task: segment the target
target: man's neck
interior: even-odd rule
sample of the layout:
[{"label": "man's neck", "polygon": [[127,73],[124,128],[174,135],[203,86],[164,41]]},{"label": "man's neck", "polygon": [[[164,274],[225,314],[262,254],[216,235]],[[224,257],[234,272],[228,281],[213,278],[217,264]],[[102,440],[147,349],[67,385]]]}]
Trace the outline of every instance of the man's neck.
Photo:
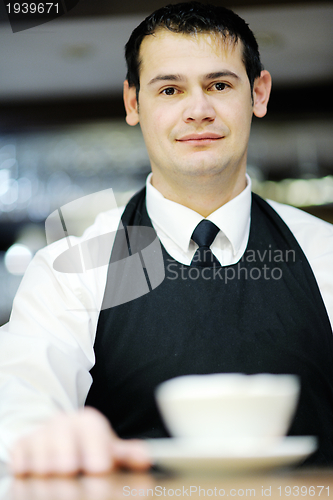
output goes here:
[{"label": "man's neck", "polygon": [[240,175],[235,179],[223,179],[195,177],[188,179],[181,183],[182,179],[177,179],[177,182],[167,182],[157,174],[153,175],[151,179],[152,184],[165,198],[185,206],[198,213],[205,218],[222,206],[240,194],[246,187],[245,171],[244,174]]}]

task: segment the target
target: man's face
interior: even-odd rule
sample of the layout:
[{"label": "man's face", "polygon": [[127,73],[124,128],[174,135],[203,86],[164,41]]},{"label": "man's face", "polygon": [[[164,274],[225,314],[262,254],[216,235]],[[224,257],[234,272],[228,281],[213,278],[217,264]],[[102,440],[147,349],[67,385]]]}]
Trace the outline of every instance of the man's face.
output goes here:
[{"label": "man's face", "polygon": [[[153,184],[169,183],[174,184],[187,178],[189,182],[195,177],[205,178],[218,175],[225,171],[229,180],[233,176],[245,176],[246,158],[253,108],[250,84],[242,58],[242,43],[233,44],[215,35],[206,34],[188,35],[174,33],[162,28],[153,35],[144,37],[140,51],[141,58],[139,104],[136,116],[133,112],[127,116],[128,123],[132,125],[139,121],[147,148],[153,173]],[[134,102],[135,88],[131,93]]]}]

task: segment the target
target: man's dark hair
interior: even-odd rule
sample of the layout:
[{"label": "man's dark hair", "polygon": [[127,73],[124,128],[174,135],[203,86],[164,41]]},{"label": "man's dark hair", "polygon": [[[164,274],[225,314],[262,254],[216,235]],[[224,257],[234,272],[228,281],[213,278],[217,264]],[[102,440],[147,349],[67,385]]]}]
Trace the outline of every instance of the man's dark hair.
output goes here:
[{"label": "man's dark hair", "polygon": [[139,75],[141,62],[139,56],[140,46],[145,36],[154,34],[159,28],[164,28],[176,33],[188,34],[199,33],[220,33],[223,38],[230,40],[235,44],[240,40],[243,45],[243,60],[250,83],[252,93],[255,79],[260,76],[262,68],[257,42],[251,30],[245,21],[232,11],[224,7],[204,4],[194,1],[175,4],[171,4],[157,10],[150,15],[138,26],[134,29],[125,47],[125,54],[127,66],[127,79],[130,87],[135,86],[138,95],[140,87]]}]

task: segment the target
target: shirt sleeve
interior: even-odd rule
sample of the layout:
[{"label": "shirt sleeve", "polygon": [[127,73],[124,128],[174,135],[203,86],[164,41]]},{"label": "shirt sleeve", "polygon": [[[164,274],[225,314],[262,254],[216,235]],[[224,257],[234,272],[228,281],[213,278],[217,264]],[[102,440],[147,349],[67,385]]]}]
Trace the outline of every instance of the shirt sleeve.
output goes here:
[{"label": "shirt sleeve", "polygon": [[0,460],[6,460],[8,450],[17,438],[39,425],[58,412],[63,411],[69,412],[83,406],[92,381],[89,371],[94,364],[94,352],[93,347],[99,314],[103,298],[107,273],[107,264],[82,272],[59,272],[54,269],[55,259],[67,250],[81,244],[88,239],[95,238],[94,250],[98,249],[98,235],[109,232],[112,243],[119,221],[118,214],[102,214],[94,225],[81,239],[73,238],[61,240],[49,246],[37,253],[27,270],[14,300],[12,312],[9,322],[0,329],[1,342],[0,361]]}]

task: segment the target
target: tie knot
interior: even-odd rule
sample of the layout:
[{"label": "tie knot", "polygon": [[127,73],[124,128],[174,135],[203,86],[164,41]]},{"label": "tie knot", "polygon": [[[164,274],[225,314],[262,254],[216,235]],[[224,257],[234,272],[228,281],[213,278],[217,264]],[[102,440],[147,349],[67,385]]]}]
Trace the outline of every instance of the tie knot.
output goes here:
[{"label": "tie knot", "polygon": [[210,247],[220,229],[212,222],[204,218],[197,226],[193,232],[191,239],[200,247]]}]

